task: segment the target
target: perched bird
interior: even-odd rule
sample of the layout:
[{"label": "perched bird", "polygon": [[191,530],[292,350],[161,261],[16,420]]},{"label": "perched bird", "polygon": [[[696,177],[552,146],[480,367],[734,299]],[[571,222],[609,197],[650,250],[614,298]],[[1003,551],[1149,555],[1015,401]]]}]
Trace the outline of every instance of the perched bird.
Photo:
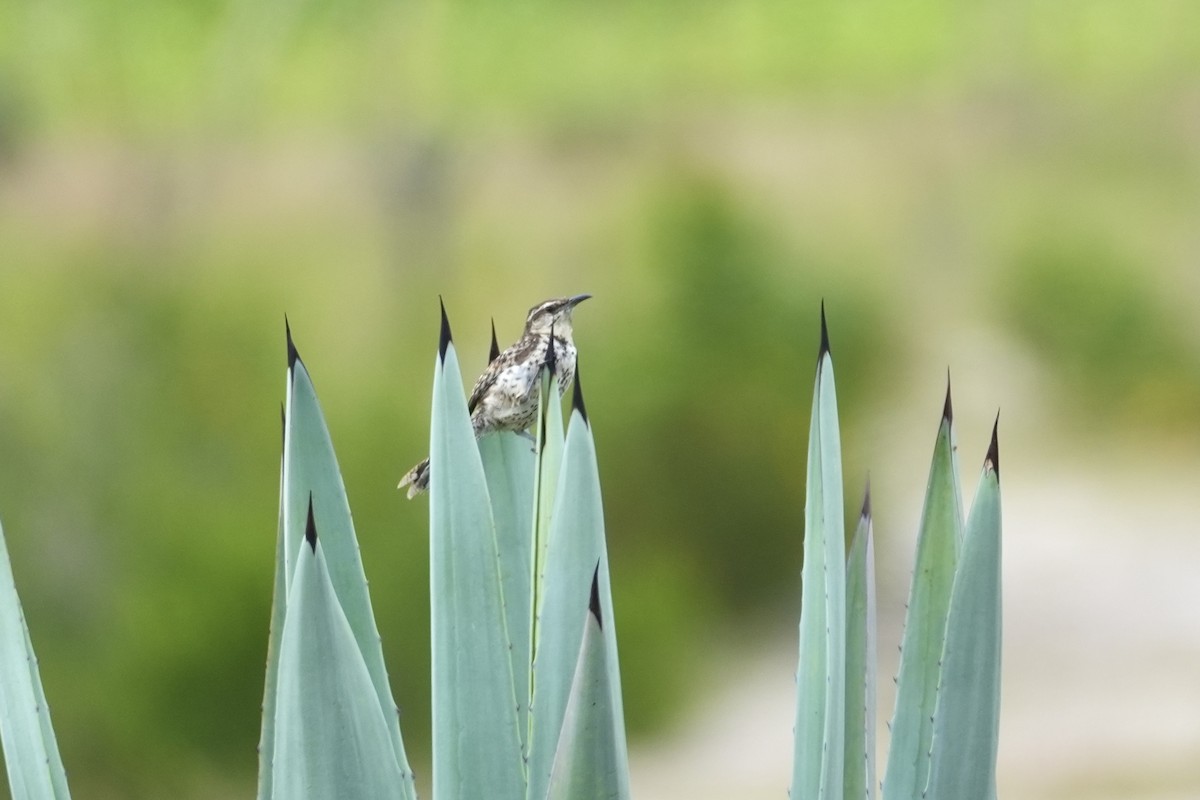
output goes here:
[{"label": "perched bird", "polygon": [[[553,339],[557,375],[560,394],[569,386],[574,376],[577,352],[572,337],[572,312],[576,305],[592,296],[586,293],[570,297],[549,299],[531,308],[527,316],[523,333],[520,339],[495,357],[476,381],[468,401],[468,408],[476,438],[500,431],[526,432],[537,416],[539,388],[538,373],[546,359],[549,342]],[[408,486],[407,498],[411,498],[427,489],[429,482],[429,461],[427,457],[406,473],[397,488]]]}]

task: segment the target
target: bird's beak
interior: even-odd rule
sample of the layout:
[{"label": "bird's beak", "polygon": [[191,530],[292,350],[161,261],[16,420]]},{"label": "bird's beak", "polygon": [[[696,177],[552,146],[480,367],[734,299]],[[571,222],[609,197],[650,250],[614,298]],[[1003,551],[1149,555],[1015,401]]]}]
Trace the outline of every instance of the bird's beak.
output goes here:
[{"label": "bird's beak", "polygon": [[580,294],[569,298],[569,306],[573,308],[573,307],[586,300],[593,296],[589,294]]}]

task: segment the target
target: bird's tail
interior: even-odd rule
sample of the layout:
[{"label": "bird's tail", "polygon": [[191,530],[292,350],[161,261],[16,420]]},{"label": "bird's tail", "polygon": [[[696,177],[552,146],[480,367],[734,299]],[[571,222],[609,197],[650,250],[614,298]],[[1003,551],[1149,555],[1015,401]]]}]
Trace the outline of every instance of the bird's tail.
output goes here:
[{"label": "bird's tail", "polygon": [[409,470],[400,481],[397,488],[408,486],[407,498],[411,499],[418,494],[427,490],[429,483],[429,459],[426,458]]}]

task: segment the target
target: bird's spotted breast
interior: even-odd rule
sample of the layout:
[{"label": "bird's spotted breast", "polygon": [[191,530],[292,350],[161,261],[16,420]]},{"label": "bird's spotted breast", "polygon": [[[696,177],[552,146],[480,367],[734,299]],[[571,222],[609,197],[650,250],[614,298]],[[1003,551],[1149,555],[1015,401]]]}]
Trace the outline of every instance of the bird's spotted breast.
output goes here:
[{"label": "bird's spotted breast", "polygon": [[[525,431],[534,423],[537,412],[540,372],[545,362],[546,350],[549,345],[548,337],[524,339],[501,354],[489,367],[487,380],[477,387],[478,405],[472,409],[472,418],[477,435],[499,430]],[[560,394],[564,393],[573,380],[576,362],[576,350],[569,338],[555,335],[554,340],[557,380]]]}]

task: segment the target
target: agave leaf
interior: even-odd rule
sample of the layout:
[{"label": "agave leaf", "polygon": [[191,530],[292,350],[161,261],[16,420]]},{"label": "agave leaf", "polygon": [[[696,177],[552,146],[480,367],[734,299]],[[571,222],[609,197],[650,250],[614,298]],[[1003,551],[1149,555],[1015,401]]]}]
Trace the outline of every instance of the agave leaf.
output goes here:
[{"label": "agave leaf", "polygon": [[824,315],[822,308],[822,342],[818,362],[811,421],[807,475],[802,600],[794,739],[794,757],[791,797],[797,800],[841,800],[843,793],[845,729],[846,622],[845,541],[839,431],[834,376]]},{"label": "agave leaf", "polygon": [[538,636],[535,652],[529,760],[529,799],[540,800],[546,796],[583,635],[579,621],[588,612],[589,598],[586,588],[595,575],[598,601],[606,639],[605,652],[609,683],[614,689],[612,699],[616,749],[618,786],[628,795],[628,767],[616,640],[601,496],[594,441],[588,421],[577,371],[572,413],[565,440],[546,557],[543,600],[537,630]]},{"label": "agave leaf", "polygon": [[984,800],[995,796],[995,770],[998,742],[1001,648],[1001,519],[997,437],[995,431],[967,525],[951,598],[935,714],[929,782],[926,797],[932,800]]},{"label": "agave leaf", "polygon": [[[539,375],[538,413],[535,440],[535,459],[529,548],[531,580],[528,605],[525,609],[529,616],[527,628],[529,635],[528,660],[525,670],[527,698],[532,699],[534,678],[533,662],[538,638],[538,624],[544,590],[545,559],[550,536],[550,527],[564,444],[564,433],[561,404],[554,370],[556,366],[551,360],[543,365]],[[527,756],[532,745],[532,717],[526,717],[523,733],[523,742]],[[549,348],[546,355],[552,359],[554,350]]]},{"label": "agave leaf", "polygon": [[257,795],[258,800],[268,800],[272,797],[273,765],[275,742],[275,727],[280,647],[287,609],[286,586],[285,541],[283,525],[282,504],[283,499],[281,470],[280,512],[278,520],[277,541],[271,618],[269,626],[266,673],[264,683],[264,696],[262,710],[262,725],[259,744],[259,769]]},{"label": "agave leaf", "polygon": [[[562,412],[553,359],[554,348],[548,348],[547,355],[549,360],[543,364],[539,374],[538,410],[534,448],[535,458],[528,550],[531,579],[526,605],[522,606],[528,616],[528,622],[524,629],[528,634],[528,659],[525,663],[524,672],[527,699],[532,700],[534,677],[533,663],[538,636],[538,623],[544,591],[545,558],[550,537],[549,533],[564,444]],[[525,716],[522,734],[526,756],[531,748],[532,716]]]},{"label": "agave leaf", "polygon": [[533,509],[531,504],[535,475],[535,459],[530,441],[513,433],[505,432],[481,438],[478,445],[487,483],[496,533],[507,627],[512,644],[511,656],[519,729],[523,744],[527,732],[532,654],[532,614],[530,608],[532,593],[532,556],[531,535],[533,523]]},{"label": "agave leaf", "polygon": [[868,487],[847,562],[846,731],[844,792],[846,798],[862,798],[874,800],[876,780],[875,757],[876,604],[870,492]]},{"label": "agave leaf", "polygon": [[409,797],[404,769],[396,757],[389,734],[388,717],[379,705],[373,681],[332,583],[325,556],[310,514],[308,518],[308,543],[297,555],[280,646],[272,797],[282,800],[398,800]]},{"label": "agave leaf", "polygon": [[946,619],[962,533],[961,493],[955,467],[951,402],[948,388],[944,410],[937,436],[917,542],[917,554],[910,591],[903,638],[894,715],[891,724],[891,741],[882,794],[889,800],[919,800],[927,782],[940,659],[945,638]]},{"label": "agave leaf", "polygon": [[[399,725],[398,713],[387,676],[379,633],[374,619],[368,589],[342,477],[311,379],[287,328],[288,372],[281,488],[283,591],[276,589],[273,623],[286,614],[296,562],[304,543],[307,514],[310,501],[315,511],[317,528],[321,531],[323,552],[332,585],[372,681],[396,761],[401,767],[406,798],[416,795]],[[273,751],[269,718],[264,715],[260,763]],[[262,778],[260,765],[260,798],[270,789],[271,777]],[[269,655],[266,708],[271,706],[271,664]],[[272,637],[280,636],[285,625],[273,624]]]},{"label": "agave leaf", "polygon": [[70,796],[62,763],[28,630],[17,593],[3,531],[0,527],[0,734],[12,797],[24,800],[64,800]]},{"label": "agave leaf", "polygon": [[598,569],[593,579],[590,603],[585,618],[581,644],[550,779],[548,800],[581,800],[585,798],[603,798],[607,800],[629,800],[628,778],[622,772],[625,765],[622,726],[614,701],[616,693],[612,684],[607,650],[609,641],[604,632],[599,598]]},{"label": "agave leaf", "polygon": [[525,779],[509,636],[506,625],[497,538],[483,466],[470,421],[458,363],[443,308],[441,340],[434,378],[430,452],[431,620],[432,653],[433,793],[434,800],[517,800],[525,795]]},{"label": "agave leaf", "polygon": [[536,629],[536,615],[540,613],[544,586],[545,558],[550,539],[551,522],[565,443],[561,403],[552,364],[548,363],[542,370],[540,375],[538,424],[535,450],[537,455],[535,473],[533,509],[533,573],[535,582],[533,599],[534,629]]}]

